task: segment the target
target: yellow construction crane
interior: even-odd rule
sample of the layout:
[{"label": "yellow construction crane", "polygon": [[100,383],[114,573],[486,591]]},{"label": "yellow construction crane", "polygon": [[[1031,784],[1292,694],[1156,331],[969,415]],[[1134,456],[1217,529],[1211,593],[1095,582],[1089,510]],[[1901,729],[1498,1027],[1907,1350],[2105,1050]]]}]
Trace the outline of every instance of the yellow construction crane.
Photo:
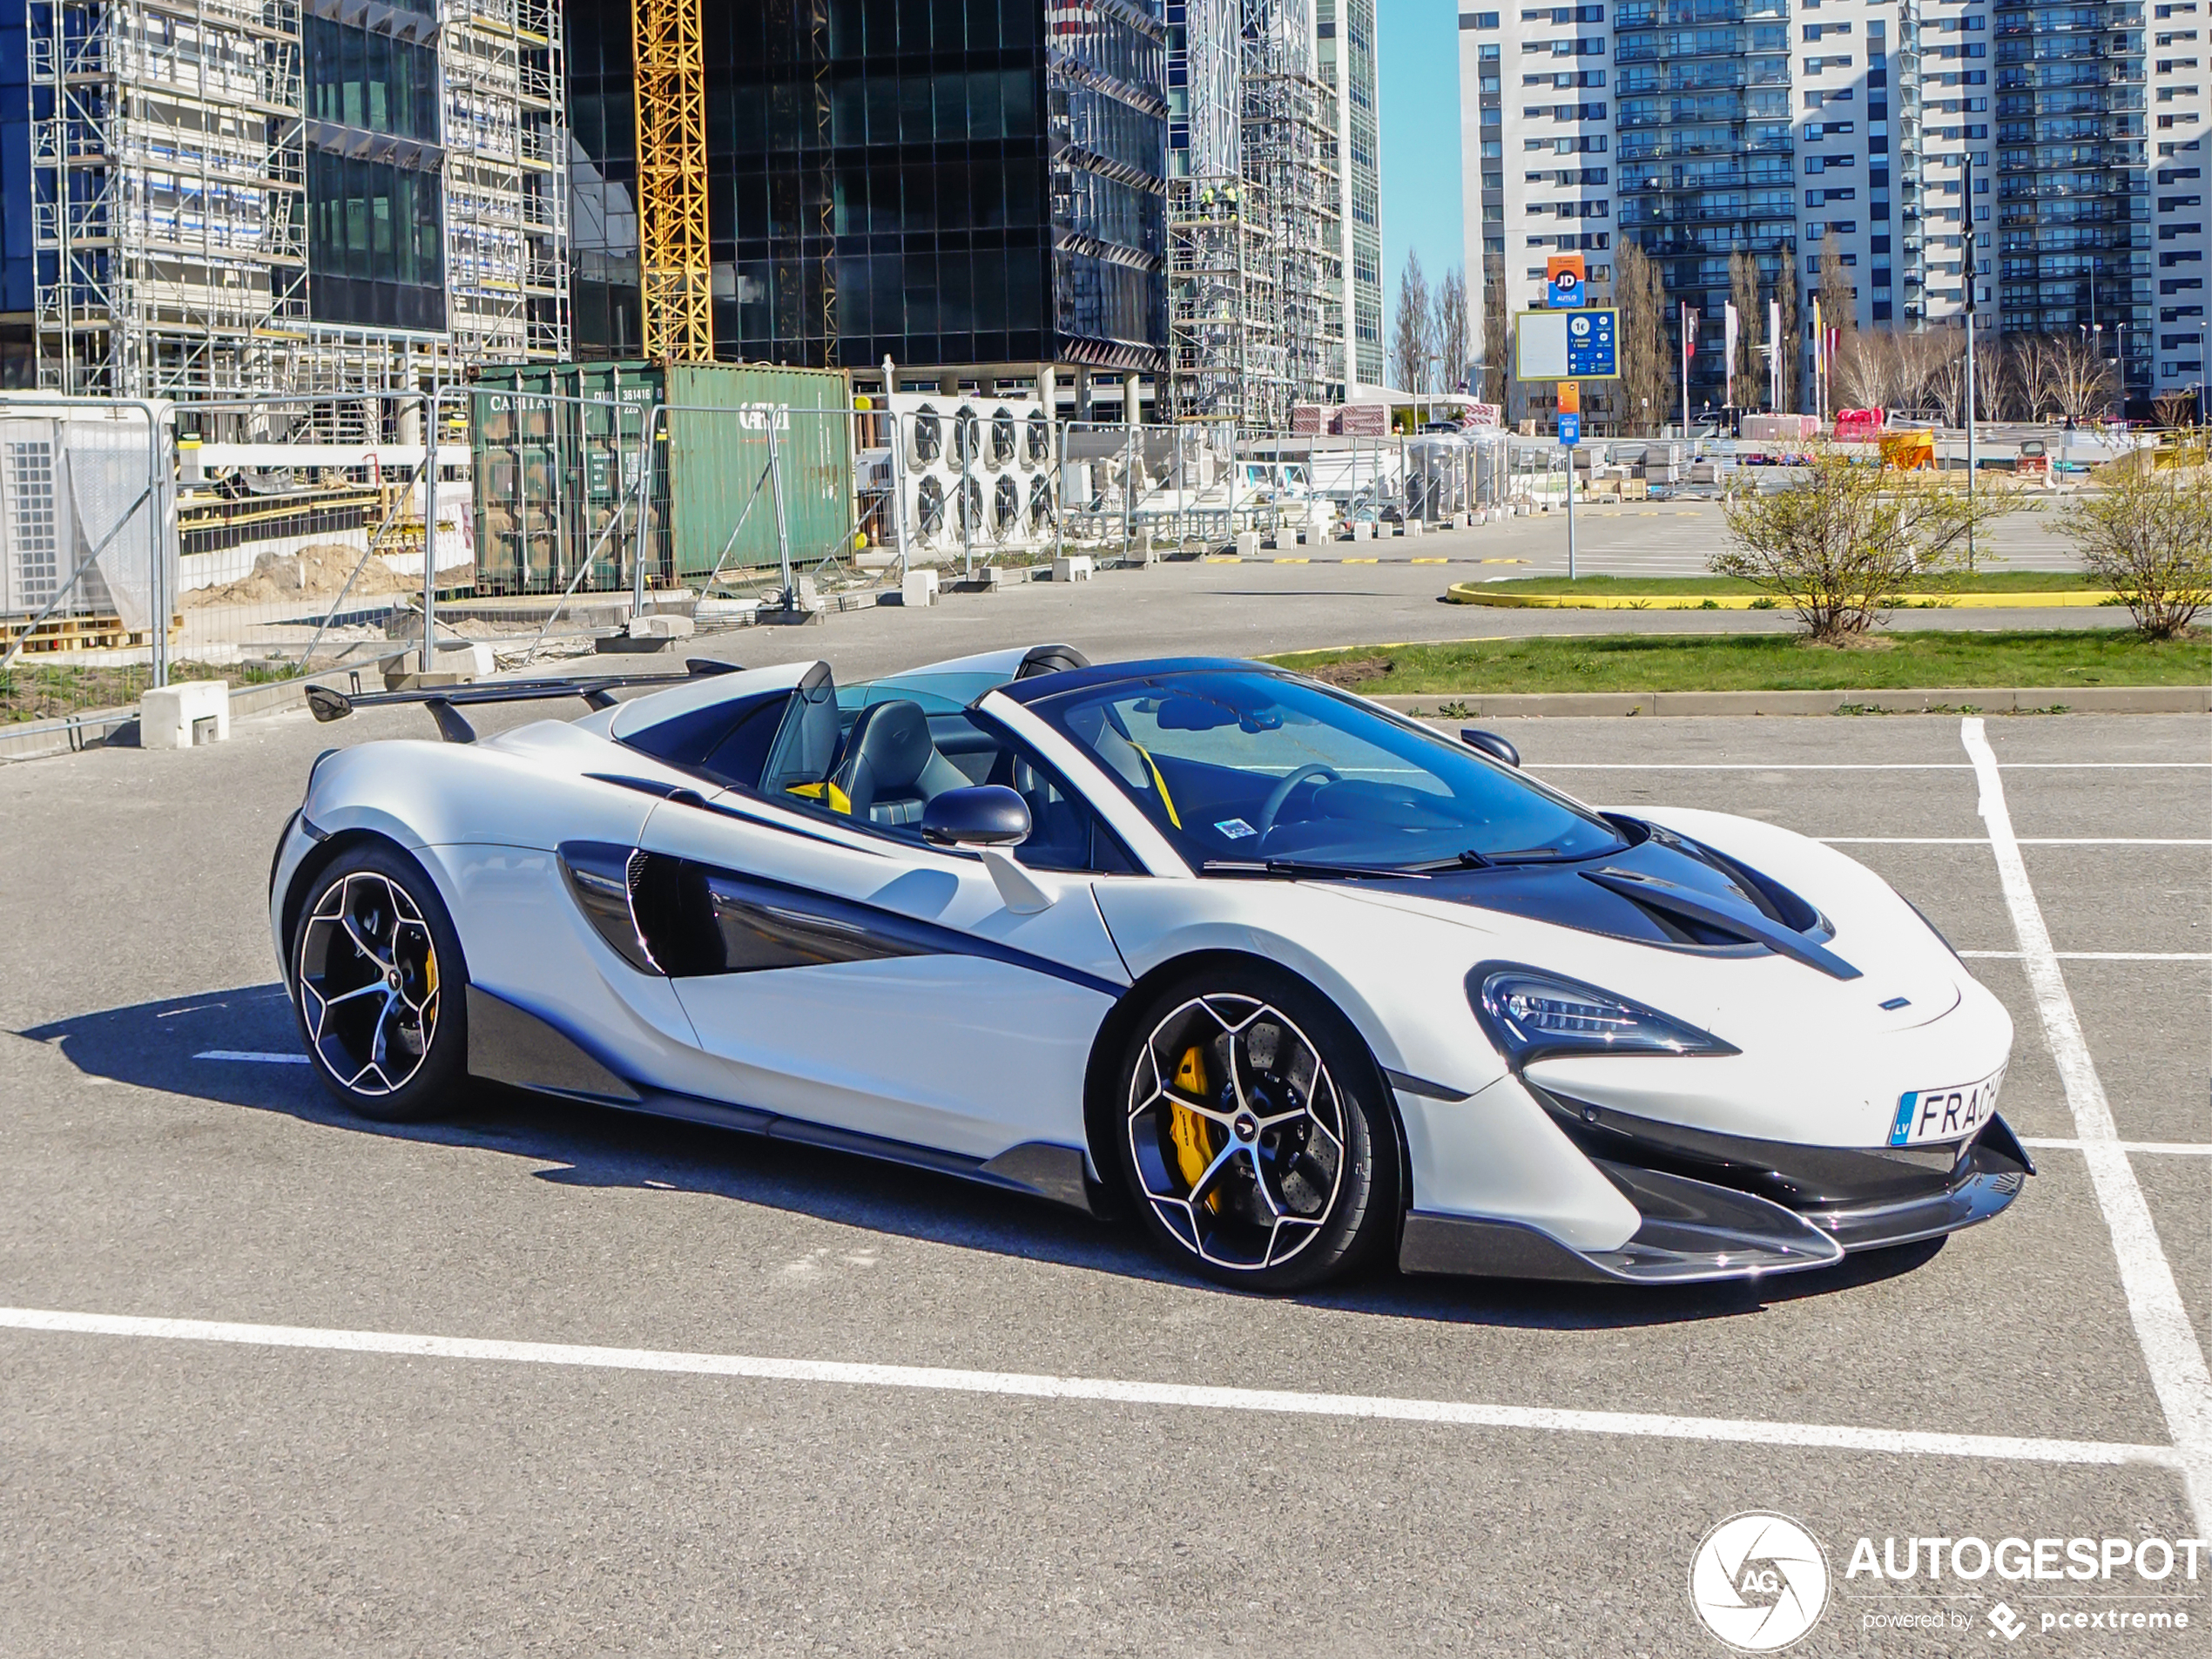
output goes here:
[{"label": "yellow construction crane", "polygon": [[700,0],[632,0],[643,347],[645,358],[658,361],[709,361],[713,357],[711,296],[705,98]]}]

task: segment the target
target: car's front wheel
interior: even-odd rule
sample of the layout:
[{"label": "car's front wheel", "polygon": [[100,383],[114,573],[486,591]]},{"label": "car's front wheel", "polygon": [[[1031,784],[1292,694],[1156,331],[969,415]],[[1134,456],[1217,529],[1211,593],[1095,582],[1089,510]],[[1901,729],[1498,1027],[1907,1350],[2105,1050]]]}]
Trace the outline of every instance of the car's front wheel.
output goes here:
[{"label": "car's front wheel", "polygon": [[1399,1203],[1394,1126],[1371,1055],[1347,1021],[1316,993],[1287,976],[1233,968],[1204,974],[1169,988],[1140,1014],[1121,1070],[1119,1161],[1148,1230],[1171,1253],[1215,1280],[1261,1291],[1299,1290],[1339,1274],[1378,1250],[1394,1228]]},{"label": "car's front wheel", "polygon": [[370,844],[347,850],[315,875],[295,928],[293,951],[294,1008],[312,1063],[326,1084],[351,1110],[374,1120],[411,1121],[431,1116],[447,1105],[466,1074],[465,984],[458,941],[439,894],[418,865],[395,849]]}]

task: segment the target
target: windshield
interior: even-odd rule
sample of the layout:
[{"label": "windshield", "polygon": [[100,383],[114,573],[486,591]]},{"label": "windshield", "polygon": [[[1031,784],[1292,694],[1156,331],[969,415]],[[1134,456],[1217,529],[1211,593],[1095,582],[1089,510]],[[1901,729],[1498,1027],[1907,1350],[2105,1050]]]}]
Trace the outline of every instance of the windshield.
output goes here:
[{"label": "windshield", "polygon": [[1094,756],[1193,867],[1288,861],[1398,870],[1426,865],[1581,859],[1618,851],[1624,842],[1602,819],[1530,779],[1424,728],[1401,722],[1310,682],[1258,672],[1188,670],[1041,699],[1031,707]]}]

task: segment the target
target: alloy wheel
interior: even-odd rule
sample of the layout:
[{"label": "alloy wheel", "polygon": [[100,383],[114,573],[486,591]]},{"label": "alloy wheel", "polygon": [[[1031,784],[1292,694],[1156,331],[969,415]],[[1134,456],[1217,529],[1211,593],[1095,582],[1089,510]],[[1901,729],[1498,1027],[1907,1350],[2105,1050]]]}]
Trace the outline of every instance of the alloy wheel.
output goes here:
[{"label": "alloy wheel", "polygon": [[1194,1255],[1219,1268],[1255,1272],[1289,1262],[1314,1241],[1336,1206],[1346,1165],[1345,1105],[1316,1045],[1295,1022],[1264,1001],[1217,994],[1194,998],[1175,1008],[1156,1025],[1137,1057],[1128,1102],[1127,1134],[1143,1194],[1165,1228]]},{"label": "alloy wheel", "polygon": [[307,1035],[330,1076],[348,1091],[361,1096],[389,1095],[405,1087],[422,1068],[435,1035],[439,998],[439,964],[431,931],[420,909],[398,882],[371,869],[349,873],[327,888],[301,929],[298,971],[300,1004]]}]

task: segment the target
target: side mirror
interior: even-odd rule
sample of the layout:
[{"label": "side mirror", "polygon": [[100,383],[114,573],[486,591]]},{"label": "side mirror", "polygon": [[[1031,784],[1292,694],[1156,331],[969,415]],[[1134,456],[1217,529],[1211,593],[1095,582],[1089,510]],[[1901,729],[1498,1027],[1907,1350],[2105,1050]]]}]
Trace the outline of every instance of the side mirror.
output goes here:
[{"label": "side mirror", "polygon": [[1005,786],[988,785],[948,790],[927,801],[920,829],[923,840],[933,846],[996,847],[1017,845],[1028,838],[1033,827],[1028,805],[1019,793]]},{"label": "side mirror", "polygon": [[1518,768],[1521,765],[1521,759],[1516,746],[1499,734],[1471,727],[1462,727],[1460,734],[1461,741],[1469,746],[1487,753],[1509,765]]}]

